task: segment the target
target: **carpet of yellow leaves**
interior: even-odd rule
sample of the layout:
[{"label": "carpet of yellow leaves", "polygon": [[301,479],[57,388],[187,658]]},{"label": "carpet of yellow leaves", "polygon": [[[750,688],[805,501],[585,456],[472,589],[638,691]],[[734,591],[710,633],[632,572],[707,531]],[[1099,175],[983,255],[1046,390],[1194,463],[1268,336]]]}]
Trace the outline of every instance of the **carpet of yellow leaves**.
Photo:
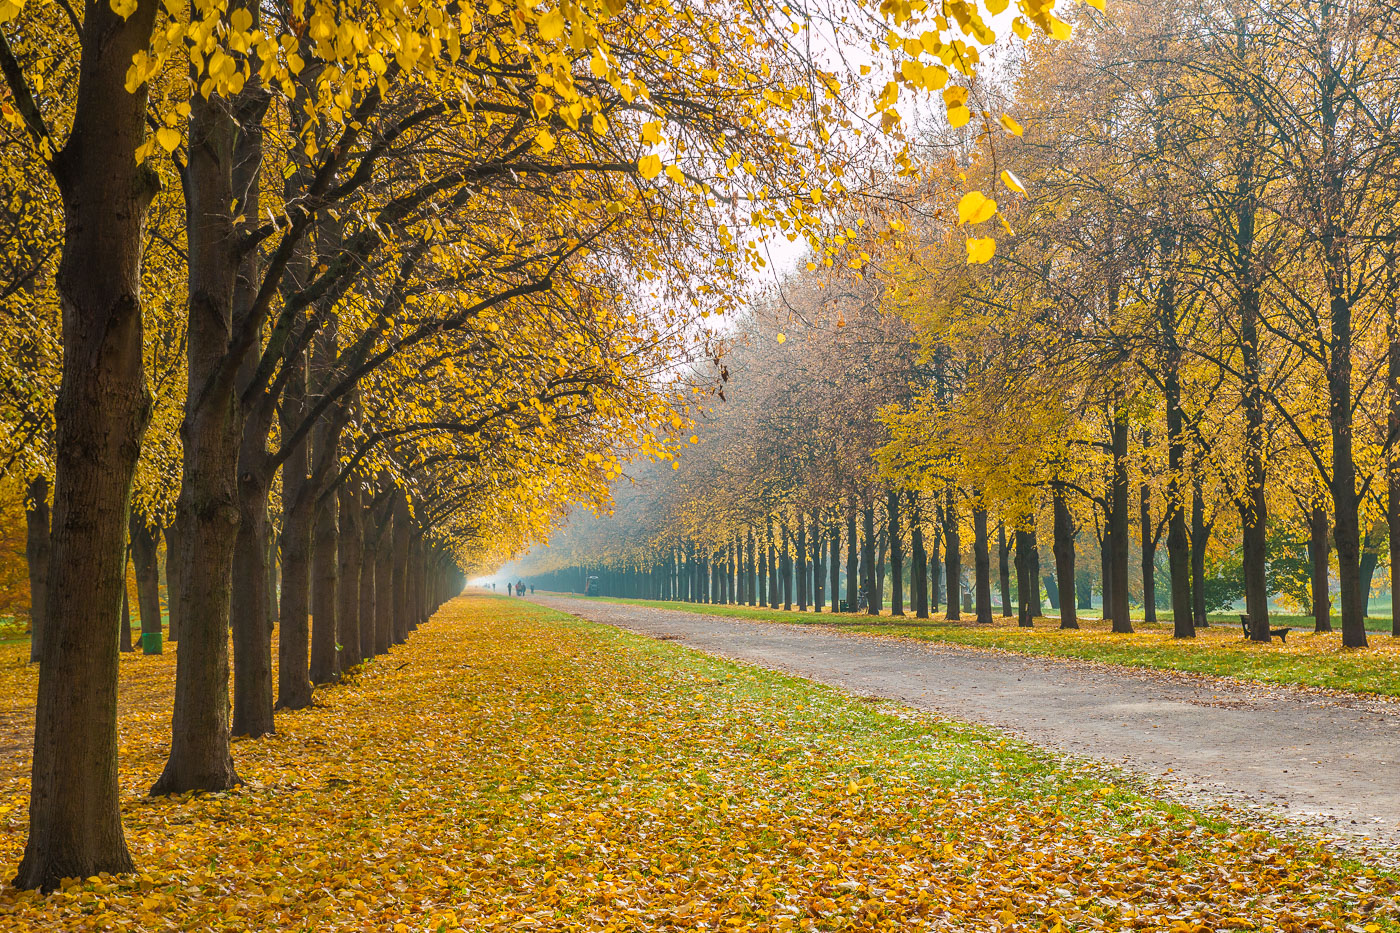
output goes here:
[{"label": "carpet of yellow leaves", "polygon": [[[448,604],[429,625],[304,712],[279,715],[277,737],[235,744],[244,786],[233,792],[155,800],[141,796],[158,772],[167,739],[173,656],[122,658],[122,775],[128,837],[141,873],[135,877],[86,879],[48,897],[0,888],[0,930],[587,930],[1221,930],[1391,930],[1397,881],[1372,867],[1338,860],[1319,844],[1276,837],[1145,800],[1089,769],[1056,760],[988,732],[872,705],[838,692],[583,623],[524,602],[468,596]],[[13,644],[0,653],[0,865],[12,877],[25,834],[27,716],[35,677]]]}]

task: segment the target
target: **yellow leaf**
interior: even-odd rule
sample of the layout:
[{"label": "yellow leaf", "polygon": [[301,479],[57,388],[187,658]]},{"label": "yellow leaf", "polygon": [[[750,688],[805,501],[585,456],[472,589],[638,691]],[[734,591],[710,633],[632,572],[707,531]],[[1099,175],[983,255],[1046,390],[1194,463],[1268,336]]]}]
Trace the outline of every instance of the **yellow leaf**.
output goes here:
[{"label": "yellow leaf", "polygon": [[1006,114],[1002,114],[999,118],[1000,125],[1010,134],[1019,137],[1023,135],[1023,130],[1020,124],[1013,118]]},{"label": "yellow leaf", "polygon": [[542,117],[549,113],[553,106],[553,98],[549,95],[542,92],[535,92],[532,97],[532,106],[536,115]]},{"label": "yellow leaf", "polygon": [[601,113],[593,114],[592,123],[592,129],[595,134],[601,136],[606,134],[608,130],[608,123],[606,119]]},{"label": "yellow leaf", "polygon": [[1105,11],[1105,4],[1104,0],[1085,0],[1086,3],[1095,9],[1101,12]]},{"label": "yellow leaf", "polygon": [[989,236],[984,238],[969,238],[966,242],[969,264],[984,264],[991,259],[995,251],[995,240]]},{"label": "yellow leaf", "polygon": [[650,154],[638,160],[638,169],[643,178],[647,180],[655,179],[660,173],[662,169],[662,163],[660,157],[655,154]]},{"label": "yellow leaf", "polygon": [[1001,181],[1009,189],[1015,192],[1023,194],[1027,191],[1022,183],[1014,174],[1007,170],[1003,170],[1000,174]]},{"label": "yellow leaf", "polygon": [[541,37],[549,42],[558,38],[563,34],[566,21],[561,11],[554,10],[543,15],[538,22],[538,30]]},{"label": "yellow leaf", "polygon": [[535,137],[535,142],[544,153],[550,153],[556,146],[556,141],[550,132],[545,128]]},{"label": "yellow leaf", "polygon": [[776,336],[776,340],[779,345],[784,344],[787,338],[784,333],[779,332]]},{"label": "yellow leaf", "polygon": [[168,127],[163,127],[156,131],[156,139],[160,146],[167,152],[172,152],[177,148],[181,141],[181,135],[178,130]]},{"label": "yellow leaf", "polygon": [[958,224],[977,224],[989,219],[997,212],[997,205],[995,201],[986,197],[979,191],[974,190],[966,193],[961,199],[958,205]]}]

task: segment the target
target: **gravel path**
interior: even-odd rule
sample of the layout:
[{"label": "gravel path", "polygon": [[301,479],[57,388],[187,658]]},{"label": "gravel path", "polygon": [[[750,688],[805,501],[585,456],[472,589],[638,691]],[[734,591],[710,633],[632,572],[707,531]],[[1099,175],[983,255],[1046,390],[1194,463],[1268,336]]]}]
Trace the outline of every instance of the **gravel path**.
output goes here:
[{"label": "gravel path", "polygon": [[1189,802],[1225,800],[1271,811],[1287,819],[1392,846],[1400,845],[1400,702],[1070,661],[1030,658],[1010,653],[840,632],[819,626],[758,622],[567,597],[539,596],[536,602],[588,619],[646,635],[671,639],[705,652],[833,685],[857,694],[894,700],[956,719],[995,726],[1040,745],[1108,762],[1159,779]]}]

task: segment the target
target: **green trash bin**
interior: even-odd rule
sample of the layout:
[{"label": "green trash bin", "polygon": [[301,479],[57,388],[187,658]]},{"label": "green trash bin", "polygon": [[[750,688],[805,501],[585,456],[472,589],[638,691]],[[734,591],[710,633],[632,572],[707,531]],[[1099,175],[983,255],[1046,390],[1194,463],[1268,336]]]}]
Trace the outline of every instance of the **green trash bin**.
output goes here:
[{"label": "green trash bin", "polygon": [[150,633],[142,633],[141,638],[143,653],[147,655],[158,655],[163,653],[163,633],[159,632],[152,632]]}]

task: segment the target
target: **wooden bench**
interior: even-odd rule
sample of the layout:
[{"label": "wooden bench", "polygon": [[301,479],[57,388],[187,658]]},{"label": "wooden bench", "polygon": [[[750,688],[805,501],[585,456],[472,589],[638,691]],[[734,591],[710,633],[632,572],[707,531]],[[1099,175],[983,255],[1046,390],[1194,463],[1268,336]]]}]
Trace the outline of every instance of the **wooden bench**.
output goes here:
[{"label": "wooden bench", "polygon": [[[1291,631],[1291,627],[1269,628],[1270,640],[1276,636],[1281,642],[1286,643],[1286,636]],[[1251,637],[1250,622],[1248,615],[1242,614],[1240,616],[1244,637],[1247,639]]]}]

